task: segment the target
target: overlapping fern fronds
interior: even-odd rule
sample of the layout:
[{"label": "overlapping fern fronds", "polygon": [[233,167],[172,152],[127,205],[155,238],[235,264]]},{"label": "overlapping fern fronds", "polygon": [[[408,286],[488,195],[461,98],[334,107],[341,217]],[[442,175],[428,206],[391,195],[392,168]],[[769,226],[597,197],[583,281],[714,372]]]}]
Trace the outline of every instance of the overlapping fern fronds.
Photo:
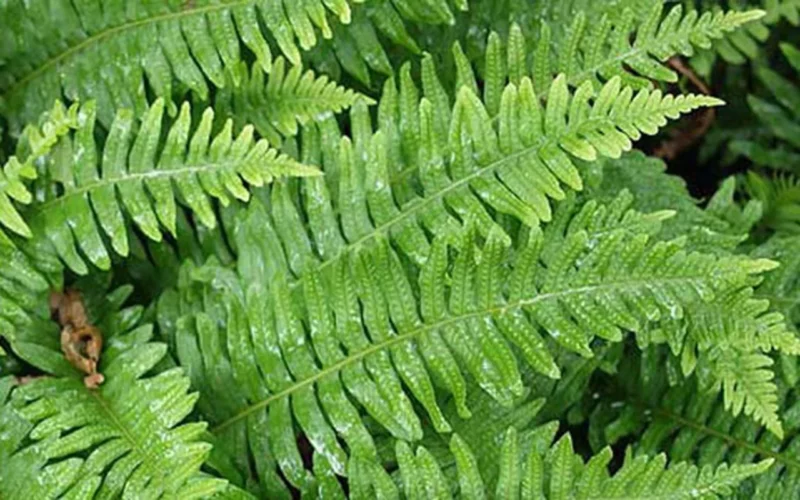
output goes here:
[{"label": "overlapping fern fronds", "polygon": [[[204,398],[199,411],[216,426],[218,452],[234,457],[242,457],[241,438],[251,442],[251,447],[273,450],[272,465],[265,464],[258,472],[267,490],[280,487],[275,465],[289,482],[301,491],[315,484],[311,471],[302,468],[290,425],[295,421],[337,474],[345,474],[351,456],[376,459],[376,450],[356,408],[362,408],[393,437],[414,441],[423,437],[420,417],[410,401],[417,401],[438,433],[451,430],[435,396],[435,386],[451,394],[461,418],[469,418],[471,411],[466,402],[467,373],[481,388],[502,404],[511,405],[524,392],[516,351],[535,370],[550,377],[560,377],[560,371],[539,332],[546,333],[558,345],[583,356],[594,356],[589,346],[596,336],[611,342],[620,342],[623,330],[636,332],[641,342],[684,342],[668,335],[658,338],[653,334],[655,324],[667,324],[690,313],[696,304],[747,291],[752,274],[771,266],[741,258],[686,254],[674,243],[648,243],[648,234],[667,213],[648,216],[626,211],[624,199],[608,207],[586,206],[565,225],[552,224],[545,234],[533,229],[528,242],[515,250],[512,260],[507,237],[498,226],[491,230],[477,257],[470,231],[462,242],[448,242],[447,236],[434,241],[428,257],[416,279],[409,277],[398,255],[382,238],[354,254],[318,265],[306,259],[301,281],[287,282],[289,267],[276,268],[275,250],[280,251],[279,233],[262,222],[269,219],[257,204],[251,204],[252,220],[260,223],[239,227],[239,274],[214,265],[187,269],[179,293],[166,294],[158,304],[165,332],[178,331],[169,341]],[[689,339],[702,353],[709,349],[702,342],[704,331],[687,319]],[[771,416],[749,410],[756,394],[743,391],[749,413],[763,420]],[[243,241],[262,241],[269,253],[262,253]],[[286,246],[286,258],[291,261],[293,247]]]},{"label": "overlapping fern fronds", "polygon": [[[574,452],[571,436],[567,433],[550,446],[544,435],[526,452],[520,451],[517,431],[512,426],[505,435],[500,456],[500,471],[493,498],[538,498],[553,499],[576,498],[671,498],[675,499],[716,498],[728,495],[738,487],[741,482],[768,469],[773,460],[767,459],[755,464],[698,468],[685,462],[667,464],[667,457],[662,454],[651,458],[643,456],[635,458],[627,456],[621,467],[613,474],[609,473],[608,466],[612,459],[612,450],[607,448],[584,463],[582,457]],[[450,493],[442,487],[444,477],[434,457],[424,447],[418,447],[415,456],[407,445],[399,443],[396,452],[405,491],[410,498],[451,498]],[[474,456],[457,434],[451,438],[450,447],[457,463],[459,491],[464,498],[489,498]],[[369,498],[372,493],[364,492],[357,498]],[[553,439],[554,428],[548,438]]]},{"label": "overlapping fern fronds", "polygon": [[[14,216],[3,215],[2,223],[26,236],[34,236],[30,243],[44,250],[44,254],[56,254],[71,268],[82,275],[88,272],[83,258],[102,269],[109,269],[110,258],[100,232],[101,227],[116,252],[123,256],[128,254],[127,232],[122,206],[143,233],[154,240],[162,240],[162,226],[171,233],[175,233],[176,197],[179,191],[183,202],[192,209],[201,222],[212,227],[216,222],[208,196],[227,204],[230,196],[247,201],[249,192],[242,181],[258,186],[285,175],[317,175],[317,169],[302,165],[271,148],[265,140],[254,140],[252,126],[245,127],[234,140],[231,120],[215,136],[211,135],[214,113],[210,108],[205,111],[199,123],[193,128],[189,105],[184,105],[177,119],[164,133],[162,127],[165,102],[159,99],[138,122],[128,109],[118,113],[102,146],[96,144],[94,104],[89,102],[80,109],[80,122],[76,131],[61,138],[52,149],[44,169],[36,183],[40,188],[26,213],[29,225],[16,226]],[[48,252],[47,241],[53,246]]]},{"label": "overlapping fern fronds", "polygon": [[[236,83],[240,73],[234,69],[248,51],[252,53],[264,70],[270,70],[272,58],[280,52],[296,66],[302,61],[301,49],[308,50],[317,44],[319,37],[332,38],[335,26],[352,24],[351,35],[333,37],[334,53],[363,59],[367,64],[388,59],[375,32],[380,31],[393,40],[409,40],[402,18],[420,22],[447,23],[453,21],[452,3],[445,0],[419,0],[395,2],[372,0],[362,7],[363,1],[337,0],[307,0],[301,3],[279,0],[260,2],[252,0],[219,2],[207,0],[155,2],[142,1],[102,3],[92,2],[54,4],[46,0],[37,0],[30,2],[4,2],[0,11],[0,63],[3,69],[0,79],[0,98],[4,114],[17,129],[34,120],[55,100],[65,97],[71,101],[96,99],[100,123],[109,124],[118,108],[133,109],[138,116],[147,108],[146,93],[150,91],[170,102],[177,87],[189,89],[203,100],[208,99],[210,87],[224,87],[229,76]],[[466,0],[457,0],[454,7],[467,8]],[[376,65],[375,69],[387,71],[386,65]]]},{"label": "overlapping fern fronds", "polygon": [[152,342],[151,325],[135,326],[141,313],[139,309],[118,312],[117,317],[103,323],[107,326],[116,325],[118,329],[105,328],[108,346],[103,355],[102,370],[106,375],[106,383],[98,390],[86,389],[77,372],[61,357],[62,369],[51,369],[56,376],[47,376],[18,387],[13,376],[0,379],[0,492],[7,499],[42,498],[146,497],[153,498],[206,498],[225,487],[225,481],[203,474],[200,468],[211,446],[199,439],[206,425],[202,422],[182,423],[193,407],[198,395],[187,392],[189,381],[178,367],[152,376],[147,375],[166,354],[166,345]]},{"label": "overlapping fern fronds", "polygon": [[[508,80],[517,84],[524,75],[532,77],[536,93],[546,93],[551,78],[560,73],[564,74],[570,86],[577,87],[588,81],[597,86],[614,77],[620,77],[625,84],[638,88],[651,87],[652,81],[667,82],[677,81],[677,74],[664,63],[671,57],[681,55],[691,56],[698,49],[708,48],[728,34],[741,32],[740,28],[764,16],[761,10],[717,12],[700,15],[694,10],[684,11],[681,6],[672,7],[666,14],[663,2],[652,2],[644,9],[621,8],[613,11],[607,7],[590,21],[586,9],[567,9],[570,24],[561,34],[553,32],[559,24],[542,23],[539,31],[525,35],[521,25],[512,22],[505,37],[491,32],[478,52],[476,64],[484,81],[484,99],[490,112],[496,113],[500,95]],[[474,87],[474,80],[467,75],[470,59],[458,42],[453,54],[457,75],[457,85],[468,84]],[[541,21],[542,17],[530,14],[530,22]]]},{"label": "overlapping fern fronds", "polygon": [[[723,104],[710,95],[670,94],[678,77],[665,62],[673,56],[751,42],[763,27],[764,11],[697,11],[645,1],[289,0],[101,1],[0,1],[0,116],[3,128],[0,203],[0,354],[26,365],[35,380],[0,377],[0,497],[135,498],[629,498],[633,497],[712,498],[749,491],[793,495],[800,483],[792,462],[797,432],[795,394],[784,386],[799,381],[797,317],[795,238],[776,237],[763,246],[758,221],[773,211],[768,199],[740,203],[731,178],[702,207],[659,161],[628,153],[635,142],[695,109]],[[76,326],[50,310],[65,285],[79,291],[93,325],[106,342],[98,362],[106,383],[88,390],[64,353]],[[794,103],[787,80],[765,72],[761,76],[789,120]],[[607,445],[640,431],[646,436],[616,461]],[[586,421],[596,454],[575,452]],[[711,420],[692,412],[713,407]],[[120,308],[131,295],[140,305]],[[665,406],[675,418],[663,425]]]},{"label": "overlapping fern fronds", "polygon": [[749,420],[732,416],[725,408],[721,398],[709,397],[693,378],[670,383],[662,372],[651,369],[665,362],[664,354],[652,351],[646,356],[631,356],[620,369],[620,375],[614,379],[616,385],[610,392],[610,398],[595,406],[592,416],[590,438],[594,447],[599,448],[634,434],[639,436],[634,448],[634,455],[651,455],[664,451],[674,461],[690,460],[701,466],[713,467],[725,462],[732,464],[750,464],[757,460],[771,459],[775,463],[765,474],[746,481],[741,490],[756,499],[789,498],[796,496],[800,490],[800,464],[795,457],[800,448],[797,393],[786,385],[796,383],[796,369],[790,374],[784,369],[781,377],[778,401],[786,435],[781,439]]}]

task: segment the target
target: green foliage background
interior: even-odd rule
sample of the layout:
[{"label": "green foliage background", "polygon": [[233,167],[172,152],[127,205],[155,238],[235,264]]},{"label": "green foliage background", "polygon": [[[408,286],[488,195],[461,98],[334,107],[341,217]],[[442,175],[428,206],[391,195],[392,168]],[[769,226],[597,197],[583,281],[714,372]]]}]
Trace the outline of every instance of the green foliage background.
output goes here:
[{"label": "green foliage background", "polygon": [[[796,0],[166,0],[0,0],[0,498],[549,498],[800,498],[800,139],[800,3]],[[106,342],[99,365],[106,383],[90,390],[60,351],[58,324],[50,317],[49,294],[77,288]],[[694,144],[666,163],[653,155],[658,144],[684,135],[710,112],[715,120]],[[714,95],[706,95],[674,62],[681,61]]]}]

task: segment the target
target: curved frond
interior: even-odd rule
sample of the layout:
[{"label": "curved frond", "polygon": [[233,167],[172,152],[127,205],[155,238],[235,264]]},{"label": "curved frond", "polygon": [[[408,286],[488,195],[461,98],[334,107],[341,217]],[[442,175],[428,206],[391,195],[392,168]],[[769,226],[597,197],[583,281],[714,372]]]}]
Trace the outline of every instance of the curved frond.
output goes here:
[{"label": "curved frond", "polygon": [[247,127],[234,139],[230,120],[215,137],[211,135],[214,113],[210,108],[205,111],[200,122],[193,126],[189,105],[185,104],[176,120],[168,128],[163,126],[164,102],[158,99],[139,122],[128,109],[118,112],[104,144],[98,144],[94,135],[94,106],[90,103],[81,108],[82,121],[78,131],[61,139],[49,156],[45,175],[38,182],[46,189],[39,189],[37,199],[25,213],[35,236],[32,243],[61,258],[72,269],[81,274],[88,272],[83,258],[102,269],[109,269],[110,258],[101,234],[107,235],[114,250],[125,257],[129,250],[124,212],[148,238],[161,241],[162,227],[174,235],[176,221],[176,197],[180,194],[181,199],[204,225],[212,227],[217,223],[208,197],[216,198],[223,204],[229,203],[230,195],[243,201],[250,198],[243,181],[255,186],[271,182],[274,178],[289,175],[318,175],[317,170],[300,164],[271,148],[265,140],[254,140],[252,127]]},{"label": "curved frond", "polygon": [[750,108],[767,132],[753,138],[734,141],[730,146],[736,153],[743,154],[759,165],[767,166],[796,173],[800,172],[800,138],[800,87],[796,82],[796,75],[800,75],[800,49],[788,43],[781,43],[780,48],[793,73],[792,77],[787,77],[768,67],[761,67],[756,72],[756,76],[769,92],[769,97],[753,95],[748,96],[747,100]]},{"label": "curved frond", "polygon": [[[518,83],[523,76],[532,76],[536,93],[547,94],[550,79],[557,74],[564,74],[569,86],[578,87],[589,81],[597,88],[603,83],[615,77],[621,78],[624,84],[637,88],[649,88],[652,81],[675,82],[678,75],[663,63],[672,56],[693,54],[696,48],[709,48],[714,41],[765,15],[763,11],[705,13],[701,15],[692,10],[684,14],[682,6],[675,6],[665,16],[663,2],[652,2],[647,15],[639,19],[631,9],[624,9],[622,14],[614,17],[604,14],[590,24],[584,10],[576,10],[573,23],[557,46],[559,50],[553,51],[550,27],[544,24],[534,45],[530,48],[519,26],[511,25],[507,40],[502,40],[495,32],[489,35],[482,67],[484,98],[491,114],[497,113],[501,92],[507,81]],[[454,50],[456,67],[459,71],[458,85],[468,81],[469,63],[458,44]]]},{"label": "curved frond", "polygon": [[296,66],[302,61],[301,49],[307,50],[316,45],[319,37],[331,38],[338,24],[349,24],[355,16],[350,36],[355,46],[339,35],[332,41],[339,54],[345,48],[370,63],[386,56],[375,31],[386,32],[390,39],[409,39],[402,18],[425,22],[451,22],[453,13],[445,0],[389,2],[373,0],[363,7],[358,0],[307,0],[303,2],[276,0],[261,2],[253,0],[133,1],[109,5],[92,2],[73,2],[36,0],[29,2],[4,2],[0,11],[0,61],[3,65],[0,92],[4,112],[14,126],[19,127],[32,120],[55,100],[65,97],[71,101],[97,99],[100,122],[110,124],[116,109],[128,108],[141,115],[146,109],[146,88],[169,101],[177,87],[187,88],[204,100],[209,97],[209,86],[222,87],[226,86],[226,74],[236,77],[238,73],[229,71],[250,52],[267,72],[275,51],[280,51]]},{"label": "curved frond", "polygon": [[25,127],[17,144],[17,153],[9,158],[0,170],[0,222],[16,233],[28,237],[32,236],[29,229],[12,203],[12,199],[22,203],[31,203],[32,197],[26,184],[37,177],[35,162],[50,152],[60,138],[79,126],[78,105],[74,103],[68,110],[60,101],[56,101],[52,109],[41,116],[38,124],[31,124]]},{"label": "curved frond", "polygon": [[[711,396],[693,379],[672,382],[652,368],[663,365],[665,358],[661,355],[651,352],[646,356],[630,356],[611,385],[606,382],[605,388],[615,386],[612,399],[601,398],[592,413],[590,440],[594,447],[601,447],[633,434],[639,436],[634,447],[634,455],[652,455],[664,451],[672,460],[691,460],[704,467],[715,467],[724,462],[732,464],[749,464],[759,460],[773,460],[774,464],[766,473],[744,482],[737,495],[758,499],[789,498],[797,495],[800,490],[800,463],[796,458],[800,443],[798,436],[800,426],[797,391],[789,390],[782,380],[776,399],[785,433],[782,439],[746,417],[736,417],[726,410],[724,398]],[[785,368],[796,365],[793,359]],[[787,381],[795,384],[796,378]]]},{"label": "curved frond", "polygon": [[[729,495],[746,479],[764,473],[773,462],[768,459],[755,464],[699,468],[686,462],[669,464],[665,455],[632,457],[626,456],[622,466],[612,474],[608,469],[613,456],[610,448],[605,449],[584,463],[583,458],[574,451],[571,436],[566,434],[550,446],[548,441],[536,445],[526,452],[520,451],[517,430],[512,426],[505,434],[499,459],[500,469],[499,478],[492,496],[483,483],[474,454],[457,434],[451,438],[450,447],[457,463],[459,491],[464,498],[534,498],[553,499],[668,498],[673,499],[718,498]],[[443,478],[441,470],[433,455],[424,447],[418,447],[415,455],[405,443],[400,442],[395,448],[406,495],[410,498],[451,498],[450,492],[442,489]]]},{"label": "curved frond", "polygon": [[[667,165],[661,160],[645,156],[642,152],[633,151],[619,159],[600,162],[594,176],[599,180],[595,181],[590,178],[587,196],[601,200],[612,200],[623,187],[633,193],[634,209],[647,212],[669,209],[675,211],[675,216],[665,221],[662,235],[666,240],[681,237],[687,238],[687,247],[697,251],[731,253],[747,238],[747,234],[763,215],[763,205],[755,199],[741,207],[735,202],[736,186],[734,177],[726,180],[704,209],[690,194],[684,180],[666,172]],[[657,190],[651,186],[660,186]]]},{"label": "curved frond", "polygon": [[205,428],[205,423],[182,423],[193,407],[197,396],[187,392],[189,381],[178,368],[147,376],[166,353],[166,345],[149,342],[153,331],[149,325],[127,330],[105,331],[108,345],[101,360],[105,383],[97,390],[88,390],[68,364],[60,377],[44,377],[14,389],[11,377],[0,381],[0,494],[7,499],[42,498],[144,497],[153,498],[204,498],[225,487],[225,481],[200,474],[199,470],[211,446],[198,439]]},{"label": "curved frond", "polygon": [[324,76],[316,77],[311,70],[304,72],[300,66],[292,66],[287,69],[284,58],[278,58],[274,63],[268,76],[260,66],[255,63],[249,71],[244,62],[231,69],[237,73],[238,85],[229,85],[219,90],[214,99],[214,109],[222,118],[231,117],[239,129],[251,123],[260,135],[266,138],[273,144],[280,145],[282,138],[295,136],[299,129],[298,125],[304,125],[312,121],[317,121],[350,107],[359,99],[371,102],[369,98],[336,84]]},{"label": "curved frond", "polygon": [[[302,490],[315,482],[300,462],[291,425],[295,421],[318,453],[326,457],[336,474],[345,475],[354,455],[365,461],[377,453],[357,408],[362,408],[392,436],[414,442],[422,437],[421,421],[411,399],[417,401],[438,433],[452,429],[436,399],[437,388],[451,394],[462,419],[472,415],[466,403],[466,374],[502,405],[511,405],[524,391],[517,353],[535,371],[557,379],[561,373],[541,334],[566,349],[592,358],[590,344],[596,337],[618,343],[626,330],[655,342],[663,342],[649,333],[658,322],[680,317],[695,304],[749,289],[752,275],[768,267],[768,263],[683,252],[677,243],[654,242],[628,224],[642,217],[626,210],[626,201],[603,208],[590,204],[571,219],[564,230],[558,223],[544,233],[532,228],[528,242],[510,253],[508,237],[497,226],[490,230],[484,244],[476,248],[474,231],[468,231],[459,243],[447,236],[435,240],[420,272],[408,274],[397,252],[382,238],[353,255],[322,266],[306,261],[301,281],[290,284],[284,271],[275,268],[280,241],[256,202],[251,205],[259,225],[239,228],[241,241],[261,241],[269,250],[259,257],[254,251],[242,255],[241,276],[213,265],[186,269],[180,293],[169,293],[159,302],[160,317],[178,330],[170,341],[201,395],[200,412],[214,424],[221,454],[230,446],[231,457],[243,452],[236,434],[257,449],[273,449],[273,458],[260,469],[261,480],[275,488],[282,483],[274,470],[278,467],[291,484]],[[208,308],[191,297],[215,297]],[[658,224],[660,214],[645,225]],[[687,326],[691,340],[695,330]]]}]

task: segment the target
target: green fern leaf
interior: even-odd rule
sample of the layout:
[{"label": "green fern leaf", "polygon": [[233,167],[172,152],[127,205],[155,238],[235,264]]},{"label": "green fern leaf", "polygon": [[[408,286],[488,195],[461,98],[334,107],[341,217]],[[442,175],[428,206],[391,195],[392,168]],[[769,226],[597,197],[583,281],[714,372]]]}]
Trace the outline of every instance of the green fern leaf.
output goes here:
[{"label": "green fern leaf", "polygon": [[[355,256],[319,267],[306,262],[300,287],[287,285],[283,271],[275,269],[275,254],[244,256],[245,261],[271,274],[259,278],[249,275],[244,285],[234,272],[213,266],[186,270],[180,295],[160,301],[161,316],[179,328],[171,342],[177,349],[179,363],[188,367],[194,384],[201,392],[200,411],[216,425],[218,452],[235,456],[241,451],[227,436],[241,431],[243,423],[257,419],[272,430],[265,435],[277,464],[290,483],[302,490],[314,483],[299,460],[290,425],[294,417],[316,451],[327,458],[336,474],[344,474],[353,455],[364,461],[374,460],[376,447],[344,390],[394,437],[413,441],[422,437],[420,420],[409,396],[414,396],[438,433],[452,428],[435,398],[434,383],[453,395],[459,416],[468,419],[464,372],[468,372],[484,390],[503,405],[512,405],[524,391],[513,345],[533,369],[554,378],[560,373],[539,332],[544,332],[562,347],[591,358],[589,346],[595,335],[613,342],[621,341],[623,329],[645,334],[644,325],[670,317],[678,318],[695,303],[739,290],[746,291],[752,272],[760,272],[764,262],[683,253],[675,243],[648,243],[647,233],[634,232],[628,223],[638,217],[626,212],[622,204],[581,212],[559,239],[557,226],[545,233],[535,230],[514,261],[509,259],[508,238],[499,228],[491,229],[477,259],[472,231],[452,249],[458,254],[450,260],[447,239],[436,239],[416,284],[412,285],[398,257],[383,239],[361,248]],[[240,230],[243,238],[272,245],[278,236],[261,215],[258,227]],[[211,309],[190,298],[199,295],[218,294]],[[279,482],[274,472],[264,473],[263,482]],[[348,447],[348,454],[337,444],[337,434]],[[313,388],[325,397],[315,398]],[[253,213],[262,211],[254,202]]]},{"label": "green fern leaf", "polygon": [[30,230],[12,203],[12,199],[24,204],[31,203],[32,197],[25,182],[36,178],[37,174],[34,162],[49,153],[61,136],[63,136],[79,126],[78,105],[73,105],[67,110],[60,101],[56,101],[52,109],[41,117],[38,125],[28,125],[23,131],[17,146],[17,154],[9,158],[0,171],[0,222],[14,232],[26,237],[31,237]]},{"label": "green fern leaf", "polygon": [[94,138],[94,106],[88,103],[82,109],[83,122],[76,133],[61,140],[49,157],[48,176],[41,181],[62,187],[62,193],[50,189],[26,212],[37,244],[50,243],[49,254],[57,254],[74,271],[84,275],[88,269],[78,251],[78,247],[87,260],[102,269],[109,269],[110,258],[100,234],[100,227],[116,252],[125,257],[129,249],[122,207],[148,238],[161,241],[161,225],[174,235],[177,191],[202,223],[212,228],[216,223],[208,195],[227,205],[230,196],[247,201],[249,193],[241,180],[257,186],[285,175],[317,175],[316,169],[302,165],[270,148],[265,140],[254,141],[252,127],[246,127],[234,141],[232,134],[232,123],[228,122],[216,136],[211,136],[214,113],[209,108],[193,131],[189,105],[184,105],[179,116],[169,129],[164,144],[160,146],[164,101],[158,100],[143,117],[138,132],[132,112],[124,110],[117,114],[101,152]]},{"label": "green fern leaf", "polygon": [[753,250],[752,256],[758,258],[767,258],[780,262],[781,266],[767,274],[764,280],[756,289],[756,297],[762,299],[769,300],[773,309],[782,313],[787,319],[790,326],[796,330],[800,323],[800,284],[797,279],[800,275],[800,257],[794,250],[800,242],[800,238],[796,236],[788,237],[777,235]]},{"label": "green fern leaf", "polygon": [[[765,13],[759,10],[698,15],[694,10],[684,15],[682,6],[674,6],[665,17],[663,2],[654,2],[647,16],[638,22],[631,10],[625,9],[622,15],[612,21],[608,15],[603,15],[589,29],[584,11],[578,10],[573,24],[561,42],[555,58],[551,52],[551,38],[549,25],[543,25],[534,50],[526,50],[527,44],[519,26],[512,25],[508,36],[507,49],[503,51],[500,37],[493,33],[489,36],[483,65],[484,99],[491,114],[497,113],[501,90],[508,80],[517,84],[521,76],[532,74],[535,89],[538,94],[547,95],[550,76],[563,73],[570,86],[579,87],[589,81],[596,87],[618,76],[624,84],[637,88],[650,88],[652,80],[670,82],[677,81],[677,74],[663,64],[669,57],[677,55],[693,55],[695,48],[709,48],[712,40],[716,40],[748,23],[763,17]],[[457,67],[466,72],[470,66],[459,46],[454,53]],[[532,58],[532,65],[526,62]]]},{"label": "green fern leaf", "polygon": [[[556,499],[579,498],[616,498],[637,499],[668,498],[672,499],[717,498],[727,495],[746,479],[762,473],[770,467],[772,460],[765,460],[756,464],[699,468],[686,463],[668,464],[665,456],[626,458],[621,468],[613,474],[608,473],[608,466],[612,458],[612,451],[608,447],[584,464],[582,457],[574,452],[570,434],[566,434],[547,450],[532,449],[526,456],[520,453],[518,446],[518,433],[512,426],[506,433],[503,441],[500,462],[500,475],[493,498],[539,498]],[[437,496],[430,496],[430,489],[440,485],[436,473],[441,477],[441,471],[425,448],[419,447],[415,458],[403,442],[397,446],[401,474],[412,489],[405,491],[410,498],[452,498],[449,491]],[[470,465],[476,459],[457,434],[451,440],[451,448],[456,449],[459,479],[464,484],[476,485],[479,489],[467,498],[484,498],[488,495],[481,488],[479,471]],[[436,472],[427,474],[418,471],[426,466]],[[415,491],[427,491],[428,495],[416,496],[411,493]]]},{"label": "green fern leaf", "polygon": [[[730,34],[716,43],[712,50],[703,50],[692,59],[692,65],[700,75],[706,78],[710,77],[717,57],[721,57],[727,63],[737,65],[743,64],[751,60],[757,60],[759,56],[763,56],[762,46],[768,39],[771,31],[775,29],[779,22],[785,20],[795,27],[800,23],[800,2],[796,0],[762,0],[744,2],[745,5],[765,11],[763,18],[749,23],[742,29]],[[704,1],[700,3],[702,8],[718,9],[722,7],[730,7],[739,8],[743,7],[742,2],[714,2],[713,6],[710,2]]]},{"label": "green fern leaf", "polygon": [[[217,2],[208,0],[158,2],[154,4],[141,0],[111,6],[59,1],[38,0],[24,3],[4,3],[0,12],[0,59],[4,64],[0,85],[4,113],[15,128],[33,120],[52,102],[64,96],[71,101],[97,99],[100,123],[110,125],[116,109],[133,109],[138,116],[146,110],[145,87],[169,102],[176,87],[187,88],[204,100],[209,98],[210,87],[225,87],[227,78],[241,75],[234,68],[250,51],[264,70],[269,71],[274,51],[280,51],[296,66],[302,61],[301,49],[307,50],[316,45],[319,37],[330,39],[337,24],[349,24],[355,16],[351,37],[364,46],[348,47],[370,64],[376,60],[375,53],[387,57],[375,33],[375,29],[384,30],[394,39],[409,39],[401,18],[424,22],[452,22],[452,13],[444,0],[407,1],[395,3],[373,1],[380,7],[359,16],[361,1],[339,0],[308,0],[302,3],[279,0],[264,2],[245,0]],[[334,54],[345,52],[346,38],[337,31]]]},{"label": "green fern leaf", "polygon": [[[796,435],[800,424],[796,393],[780,379],[776,402],[780,408],[780,414],[786,438],[782,439],[746,417],[735,417],[725,409],[724,397],[710,397],[694,379],[670,381],[664,372],[652,369],[667,362],[663,354],[651,350],[646,356],[628,355],[625,364],[619,367],[619,375],[604,387],[615,393],[613,405],[602,396],[591,411],[590,440],[595,449],[615,442],[627,435],[639,436],[634,447],[635,455],[652,455],[664,451],[674,460],[695,460],[700,466],[714,467],[726,461],[731,464],[749,464],[761,459],[774,459],[774,465],[765,473],[744,482],[736,493],[736,497],[747,496],[758,499],[795,497],[800,486],[800,463],[796,459],[796,451],[800,445]],[[792,364],[783,364],[787,367],[796,365],[796,360],[792,359]]]},{"label": "green fern leaf", "polygon": [[304,125],[312,121],[317,121],[348,108],[360,98],[371,104],[371,99],[329,81],[327,77],[317,77],[310,71],[303,72],[300,66],[293,66],[287,70],[284,59],[278,58],[273,64],[266,85],[264,72],[258,65],[254,65],[249,72],[243,62],[235,69],[240,73],[238,86],[230,85],[219,90],[214,100],[214,109],[220,116],[233,118],[237,129],[252,123],[259,134],[269,140],[271,144],[280,145],[282,138],[295,136],[298,132],[298,125]]},{"label": "green fern leaf", "polygon": [[144,377],[166,354],[166,345],[149,342],[153,328],[147,326],[127,331],[104,331],[109,346],[104,353],[101,368],[106,380],[98,390],[86,389],[75,370],[59,378],[46,377],[13,389],[13,378],[0,380],[0,470],[0,492],[4,498],[90,498],[97,496],[206,498],[225,487],[225,481],[203,475],[198,472],[211,446],[198,439],[205,427],[204,423],[181,423],[192,410],[197,395],[187,393],[188,381],[180,369],[167,370],[154,376]]}]

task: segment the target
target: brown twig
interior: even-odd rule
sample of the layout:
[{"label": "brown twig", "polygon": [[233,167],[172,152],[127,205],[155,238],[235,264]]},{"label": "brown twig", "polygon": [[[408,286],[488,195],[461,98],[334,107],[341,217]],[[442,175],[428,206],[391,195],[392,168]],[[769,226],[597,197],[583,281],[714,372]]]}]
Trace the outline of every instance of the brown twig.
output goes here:
[{"label": "brown twig", "polygon": [[104,382],[104,376],[97,371],[98,364],[103,344],[103,338],[99,330],[89,322],[80,294],[74,290],[68,290],[64,293],[54,292],[50,298],[50,307],[53,314],[57,315],[58,321],[62,328],[61,335],[61,347],[66,359],[75,367],[86,375],[84,382],[87,388],[94,389]]},{"label": "brown twig", "polygon": [[[705,135],[715,120],[716,112],[714,108],[705,108],[694,116],[686,127],[673,130],[670,134],[670,138],[662,142],[653,153],[657,157],[669,160],[673,159],[692,146]],[[667,62],[670,66],[684,76],[703,94],[707,95],[711,94],[709,87],[678,57],[673,57]]]}]

